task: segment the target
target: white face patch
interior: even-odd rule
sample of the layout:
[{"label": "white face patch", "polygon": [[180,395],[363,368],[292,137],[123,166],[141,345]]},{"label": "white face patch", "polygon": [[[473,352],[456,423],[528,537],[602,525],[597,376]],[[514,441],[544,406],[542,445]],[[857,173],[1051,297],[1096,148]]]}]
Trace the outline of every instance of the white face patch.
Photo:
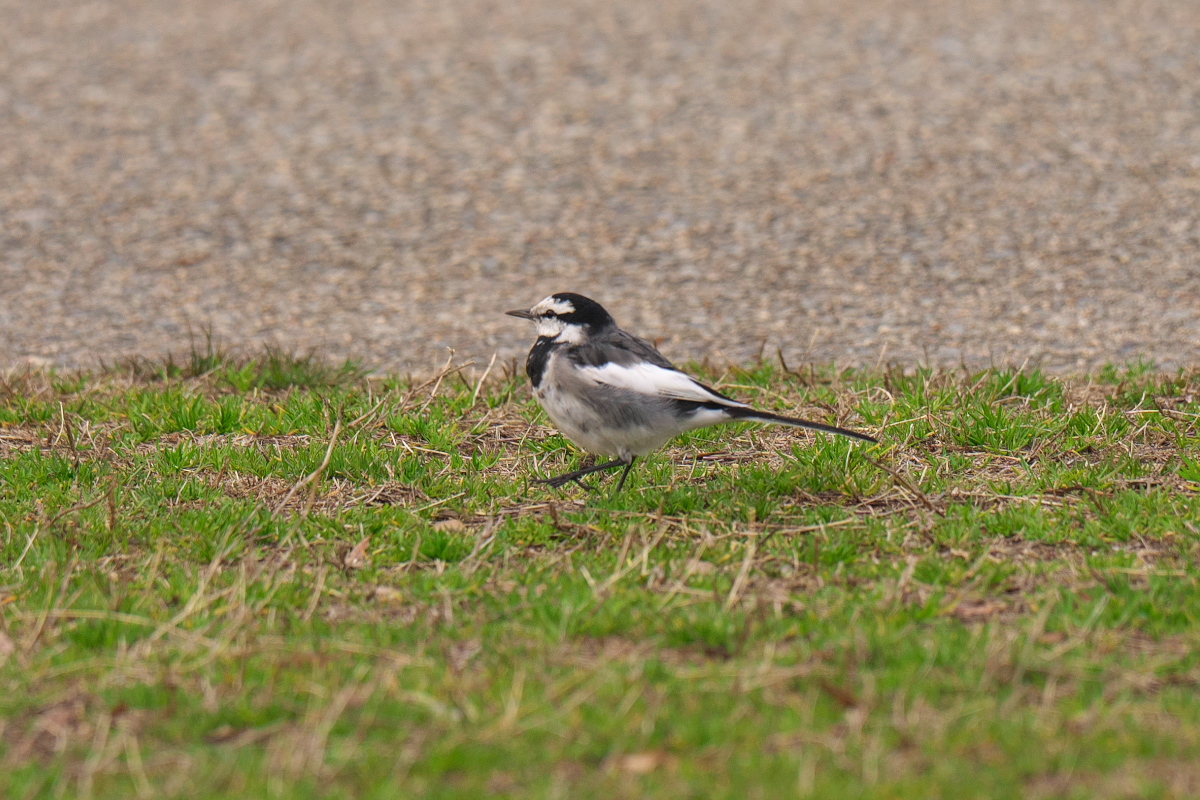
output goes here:
[{"label": "white face patch", "polygon": [[542,337],[557,338],[567,326],[563,321],[555,317],[537,317],[535,321],[537,336]]},{"label": "white face patch", "polygon": [[551,295],[531,308],[530,313],[534,315],[537,333],[539,337],[546,337],[569,344],[578,344],[582,342],[585,334],[583,327],[579,325],[568,324],[556,316],[575,312],[573,304],[566,300],[557,300]]},{"label": "white face patch", "polygon": [[539,337],[548,337],[556,341],[571,344],[581,344],[585,337],[585,331],[583,325],[569,324],[555,317],[544,317],[536,319],[536,332]]}]

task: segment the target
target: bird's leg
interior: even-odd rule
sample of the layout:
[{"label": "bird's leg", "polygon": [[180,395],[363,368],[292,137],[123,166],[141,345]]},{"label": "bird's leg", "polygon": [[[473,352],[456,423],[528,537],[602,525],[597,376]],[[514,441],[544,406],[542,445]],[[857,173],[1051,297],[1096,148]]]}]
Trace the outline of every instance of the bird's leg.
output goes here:
[{"label": "bird's leg", "polygon": [[616,494],[620,493],[627,478],[631,470],[636,457],[631,456],[623,472],[615,493]]},{"label": "bird's leg", "polygon": [[[580,470],[587,470],[594,466],[597,462],[597,458],[590,454],[585,456],[581,462]],[[589,492],[593,491],[593,487],[587,486],[580,478],[576,478],[572,481],[585,491]]]},{"label": "bird's leg", "polygon": [[612,461],[584,468],[561,475],[546,479],[536,479],[532,482],[546,484],[554,488],[559,488],[570,482],[574,482],[586,489],[591,489],[582,483],[580,479],[593,473],[604,471],[621,466],[628,466],[624,459],[617,459]]}]

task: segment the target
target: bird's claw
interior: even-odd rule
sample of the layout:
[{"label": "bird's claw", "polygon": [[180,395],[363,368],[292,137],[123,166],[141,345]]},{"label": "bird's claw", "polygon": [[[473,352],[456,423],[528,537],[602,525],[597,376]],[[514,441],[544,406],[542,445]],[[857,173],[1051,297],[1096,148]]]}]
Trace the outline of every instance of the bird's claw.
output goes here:
[{"label": "bird's claw", "polygon": [[561,488],[567,484],[573,482],[586,491],[594,491],[593,488],[584,484],[579,476],[567,475],[555,476],[557,477],[533,479],[532,483],[544,484],[556,489]]}]

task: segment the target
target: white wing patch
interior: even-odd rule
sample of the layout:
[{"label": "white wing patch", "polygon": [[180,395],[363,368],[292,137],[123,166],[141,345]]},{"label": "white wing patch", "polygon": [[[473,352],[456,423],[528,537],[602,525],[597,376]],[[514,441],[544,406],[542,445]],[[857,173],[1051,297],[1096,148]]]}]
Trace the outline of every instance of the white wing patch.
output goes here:
[{"label": "white wing patch", "polygon": [[635,365],[625,366],[609,363],[599,367],[591,366],[579,367],[579,373],[585,378],[604,385],[629,390],[650,396],[706,403],[713,402],[732,407],[744,407],[745,404],[723,398],[710,391],[684,373],[644,362]]}]

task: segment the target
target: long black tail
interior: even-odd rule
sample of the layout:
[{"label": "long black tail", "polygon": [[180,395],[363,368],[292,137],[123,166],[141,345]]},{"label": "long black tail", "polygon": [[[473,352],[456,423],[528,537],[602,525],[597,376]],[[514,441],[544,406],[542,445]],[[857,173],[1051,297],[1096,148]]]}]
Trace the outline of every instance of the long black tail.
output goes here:
[{"label": "long black tail", "polygon": [[846,429],[821,423],[783,416],[750,408],[732,407],[726,407],[722,409],[738,420],[764,422],[825,432],[873,443],[878,443],[877,439],[869,435]]}]

